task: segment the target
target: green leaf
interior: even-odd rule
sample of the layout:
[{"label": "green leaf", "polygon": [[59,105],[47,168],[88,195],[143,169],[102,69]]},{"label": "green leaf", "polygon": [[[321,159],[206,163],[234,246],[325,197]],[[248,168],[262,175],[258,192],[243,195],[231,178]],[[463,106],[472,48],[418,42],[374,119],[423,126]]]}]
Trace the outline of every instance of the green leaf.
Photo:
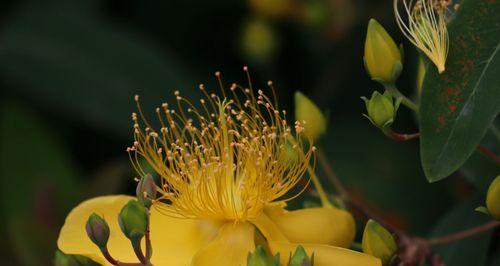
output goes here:
[{"label": "green leaf", "polygon": [[194,85],[180,64],[168,50],[157,46],[146,38],[108,21],[100,14],[102,7],[94,2],[86,6],[85,1],[60,1],[45,3],[30,1],[14,12],[4,24],[0,36],[0,73],[7,83],[16,88],[16,93],[20,93],[39,103],[49,106],[51,110],[63,112],[65,116],[75,116],[92,127],[101,129],[129,137],[131,123],[129,114],[136,108],[132,98],[136,94],[141,94],[142,104],[151,108],[144,111],[154,115],[154,106],[159,106],[162,102],[173,98],[173,89],[180,89],[184,96],[189,96],[189,91],[194,91]]},{"label": "green leaf", "polygon": [[23,265],[46,265],[51,260],[54,253],[57,235],[64,217],[69,209],[75,204],[79,194],[80,183],[78,181],[78,174],[70,158],[70,154],[63,149],[58,139],[45,124],[35,113],[18,105],[8,103],[0,109],[0,127],[3,131],[0,135],[0,205],[3,220],[3,224],[9,238],[5,240],[12,248]]},{"label": "green leaf", "polygon": [[499,98],[500,94],[500,34],[500,23],[498,23],[498,14],[500,14],[500,5],[495,1],[464,0],[460,6],[455,18],[449,26],[450,42],[450,49],[445,72],[440,76],[432,66],[428,68],[424,83],[420,109],[421,139],[421,155],[423,168],[427,178],[431,182],[445,178],[456,170],[470,157],[485,134],[488,128],[500,110]]},{"label": "green leaf", "polygon": [[83,256],[77,255],[69,255],[57,250],[55,254],[54,263],[55,266],[98,266],[101,265],[88,258]]},{"label": "green leaf", "polygon": [[[485,232],[475,235],[475,236],[458,241],[445,245],[440,245],[433,247],[433,250],[443,257],[446,265],[460,266],[481,265],[485,265],[487,258],[488,250],[492,236],[493,230]],[[488,217],[474,211],[475,207],[483,203],[479,197],[474,197],[456,206],[441,218],[437,225],[430,235],[432,237],[438,237],[464,230],[483,224],[489,221]]]}]

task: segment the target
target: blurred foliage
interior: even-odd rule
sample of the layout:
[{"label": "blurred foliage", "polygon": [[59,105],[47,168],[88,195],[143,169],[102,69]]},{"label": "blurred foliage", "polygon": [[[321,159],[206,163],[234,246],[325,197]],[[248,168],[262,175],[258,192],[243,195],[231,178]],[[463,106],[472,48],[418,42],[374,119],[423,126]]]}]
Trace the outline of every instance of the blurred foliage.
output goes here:
[{"label": "blurred foliage", "polygon": [[[282,107],[293,113],[293,92],[300,90],[329,113],[328,131],[319,146],[328,156],[335,171],[353,193],[372,208],[381,212],[395,225],[420,235],[443,233],[441,225],[450,230],[470,225],[462,212],[449,219],[441,217],[457,203],[476,190],[483,194],[488,185],[485,176],[493,178],[499,167],[476,152],[461,171],[443,182],[428,184],[421,169],[417,142],[397,143],[387,139],[361,116],[365,106],[358,98],[380,88],[365,74],[362,60],[364,39],[368,20],[376,16],[398,44],[403,39],[394,23],[391,1],[377,0],[274,0],[270,2],[261,0],[233,1],[229,0],[201,1],[70,0],[30,1],[6,0],[0,3],[0,83],[3,93],[0,99],[0,145],[1,217],[5,222],[0,234],[5,240],[1,245],[3,265],[53,265],[58,231],[70,209],[82,199],[97,195],[120,193],[134,194],[134,175],[124,149],[132,140],[130,112],[135,109],[132,95],[139,94],[146,114],[153,114],[154,107],[171,98],[174,90],[179,89],[186,98],[196,95],[198,83],[206,83],[210,90],[218,88],[212,72],[222,70],[224,83],[246,82],[241,67],[248,64],[255,84],[261,87],[272,78]],[[413,95],[417,57],[406,42],[405,70],[398,85],[406,95]],[[408,112],[402,109],[394,126],[403,132],[416,132],[415,118]],[[496,144],[494,137],[483,139],[483,145],[493,148]],[[473,249],[461,248],[461,253],[484,257]],[[452,249],[439,251],[455,262]],[[302,197],[309,205],[318,200],[308,195]],[[293,207],[302,206],[303,202],[295,202]],[[471,211],[468,216],[482,216]],[[499,249],[497,239],[492,247]],[[490,241],[483,235],[480,241]],[[487,261],[499,261],[498,256]]]}]

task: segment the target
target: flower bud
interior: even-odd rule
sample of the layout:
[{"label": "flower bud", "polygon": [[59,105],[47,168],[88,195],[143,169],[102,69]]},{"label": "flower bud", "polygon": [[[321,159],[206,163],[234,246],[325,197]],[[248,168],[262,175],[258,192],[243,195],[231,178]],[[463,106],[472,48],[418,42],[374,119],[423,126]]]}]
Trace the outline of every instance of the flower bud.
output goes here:
[{"label": "flower bud", "polygon": [[120,227],[122,231],[126,237],[133,241],[142,238],[145,234],[147,230],[149,221],[147,210],[143,205],[136,200],[130,200],[122,209],[119,214],[119,218],[118,219]]},{"label": "flower bud", "polygon": [[247,58],[257,63],[266,63],[273,59],[273,57],[276,53],[279,46],[279,38],[272,26],[267,22],[261,18],[252,18],[244,24],[240,39],[240,46],[242,51]]},{"label": "flower bud", "polygon": [[297,121],[300,121],[305,129],[303,134],[308,137],[312,138],[313,140],[317,140],[320,136],[326,132],[326,119],[322,112],[316,105],[316,104],[303,94],[298,91],[295,94],[295,117]]},{"label": "flower bud", "polygon": [[490,185],[487,193],[486,202],[486,206],[490,215],[496,220],[500,220],[500,175],[493,180],[493,181]]},{"label": "flower bud", "polygon": [[416,84],[417,92],[420,98],[422,91],[422,89],[424,80],[426,73],[426,66],[424,61],[420,56],[418,63],[417,71]]},{"label": "flower bud", "polygon": [[290,260],[289,265],[290,266],[311,266],[313,265],[314,255],[313,255],[309,258],[304,248],[300,245],[298,245],[293,255]]},{"label": "flower bud", "polygon": [[86,224],[85,228],[88,236],[92,242],[100,248],[106,247],[110,234],[110,230],[108,225],[106,221],[101,217],[95,213],[92,213],[89,217]]},{"label": "flower bud", "polygon": [[259,245],[253,253],[249,253],[247,259],[247,266],[279,266],[279,255],[278,255],[273,258],[270,257],[267,253],[262,246]]},{"label": "flower bud", "polygon": [[139,200],[140,201],[148,208],[152,205],[152,200],[156,199],[157,191],[157,187],[153,178],[150,174],[146,175],[140,179],[136,189],[136,195]]},{"label": "flower bud", "polygon": [[392,98],[389,92],[386,91],[384,94],[380,94],[378,91],[374,91],[370,99],[365,98],[367,97],[362,97],[362,99],[365,103],[368,115],[364,115],[376,126],[382,128],[388,127],[393,123],[399,104],[394,105]]},{"label": "flower bud", "polygon": [[370,219],[367,223],[363,235],[362,242],[362,246],[363,252],[369,254],[373,256],[381,259],[384,265],[388,265],[397,251],[397,246],[392,234],[379,224],[373,220]]},{"label": "flower bud", "polygon": [[398,77],[402,69],[402,57],[401,52],[393,40],[383,27],[375,20],[371,19],[369,22],[365,44],[365,49],[364,60],[366,69],[372,79],[376,80],[382,83],[394,83]]},{"label": "flower bud", "polygon": [[289,0],[247,0],[250,7],[255,13],[265,17],[276,19],[280,19],[285,18],[292,13],[293,9],[293,2]]}]

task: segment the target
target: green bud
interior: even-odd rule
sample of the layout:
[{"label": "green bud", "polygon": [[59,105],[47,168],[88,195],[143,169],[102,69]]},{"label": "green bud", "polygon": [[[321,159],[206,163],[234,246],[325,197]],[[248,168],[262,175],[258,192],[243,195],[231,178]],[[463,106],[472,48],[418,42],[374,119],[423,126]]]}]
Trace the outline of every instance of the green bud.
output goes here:
[{"label": "green bud", "polygon": [[135,200],[130,200],[122,209],[119,214],[119,218],[118,219],[120,227],[122,231],[126,237],[133,241],[140,239],[144,236],[148,228],[149,220],[147,210],[139,201]]},{"label": "green bud", "polygon": [[136,195],[139,200],[148,208],[152,205],[152,200],[156,199],[157,191],[157,187],[153,178],[150,174],[148,174],[143,177],[140,180],[137,186],[136,191]]},{"label": "green bud", "polygon": [[365,44],[365,49],[364,60],[366,69],[372,79],[376,80],[382,83],[394,83],[402,70],[402,55],[400,50],[386,30],[375,20],[371,19],[368,26]]},{"label": "green bud", "polygon": [[367,223],[363,235],[362,242],[362,246],[363,252],[369,254],[373,256],[381,259],[384,265],[388,265],[391,260],[397,251],[397,246],[392,234],[379,224],[373,220],[370,219]]},{"label": "green bud", "polygon": [[290,260],[289,265],[290,266],[312,266],[313,264],[314,258],[314,254],[309,258],[304,248],[300,245],[299,244],[296,249]]},{"label": "green bud", "polygon": [[106,221],[100,216],[93,212],[89,217],[86,224],[85,228],[88,236],[92,242],[100,248],[106,247],[110,234],[110,230],[108,225]]},{"label": "green bud", "polygon": [[500,220],[500,175],[493,180],[488,189],[486,200],[486,206],[488,210],[488,211],[493,218],[497,220]]},{"label": "green bud", "polygon": [[259,245],[253,253],[249,253],[247,257],[247,266],[279,266],[279,255],[277,255],[273,258],[269,256],[262,246]]},{"label": "green bud", "polygon": [[316,141],[318,138],[326,132],[326,126],[327,122],[325,117],[321,111],[314,102],[300,92],[298,90],[295,94],[295,116],[296,120],[302,123],[305,122],[302,126],[304,127],[304,135],[311,138]]},{"label": "green bud", "polygon": [[362,99],[365,103],[368,115],[365,115],[374,125],[380,128],[384,128],[390,126],[394,121],[397,110],[399,105],[398,103],[394,104],[391,95],[387,90],[384,94],[380,94],[378,91],[374,91],[370,99],[365,98],[367,97],[362,97]]}]

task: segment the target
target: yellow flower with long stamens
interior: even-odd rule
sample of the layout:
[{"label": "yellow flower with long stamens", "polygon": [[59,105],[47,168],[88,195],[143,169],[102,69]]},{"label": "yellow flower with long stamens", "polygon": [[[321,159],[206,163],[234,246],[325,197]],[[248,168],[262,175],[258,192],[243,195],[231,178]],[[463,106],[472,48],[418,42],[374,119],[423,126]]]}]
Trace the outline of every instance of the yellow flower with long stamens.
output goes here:
[{"label": "yellow flower with long stamens", "polygon": [[[369,255],[347,249],[352,243],[355,232],[353,217],[347,211],[331,208],[315,208],[292,211],[285,211],[286,202],[299,194],[290,191],[298,184],[314,157],[314,146],[310,143],[303,143],[302,135],[305,130],[299,121],[290,126],[286,120],[286,112],[278,109],[274,94],[270,97],[260,90],[255,94],[249,78],[248,88],[234,84],[225,92],[218,72],[222,95],[218,96],[207,92],[204,86],[200,84],[200,89],[204,96],[200,101],[199,108],[176,92],[176,109],[172,108],[166,103],[156,109],[159,131],[147,120],[136,97],[139,112],[133,114],[134,144],[127,149],[135,168],[140,175],[146,174],[140,161],[145,161],[161,176],[162,184],[157,189],[160,195],[152,204],[150,222],[151,240],[153,248],[152,262],[155,266],[168,265],[216,265],[221,266],[246,265],[247,255],[256,248],[256,233],[264,237],[267,247],[274,254],[281,253],[281,263],[287,263],[290,254],[300,243],[310,255],[314,253],[315,265],[352,266],[356,265],[381,266],[380,260]],[[91,199],[76,207],[68,216],[58,239],[58,247],[65,253],[86,255],[100,263],[108,265],[98,250],[85,235],[84,224],[89,215],[94,212],[108,219],[116,217],[120,209],[131,197],[118,195]],[[117,224],[110,223],[109,252],[122,261],[134,261],[134,254],[127,239],[119,233]],[[290,157],[290,145],[295,155]]]},{"label": "yellow flower with long stamens", "polygon": [[[397,23],[403,34],[435,64],[439,72],[442,73],[445,71],[445,66],[449,48],[449,39],[446,21],[446,13],[450,4],[451,0],[394,0],[393,4]],[[406,19],[400,14],[400,1],[402,4]]]}]

